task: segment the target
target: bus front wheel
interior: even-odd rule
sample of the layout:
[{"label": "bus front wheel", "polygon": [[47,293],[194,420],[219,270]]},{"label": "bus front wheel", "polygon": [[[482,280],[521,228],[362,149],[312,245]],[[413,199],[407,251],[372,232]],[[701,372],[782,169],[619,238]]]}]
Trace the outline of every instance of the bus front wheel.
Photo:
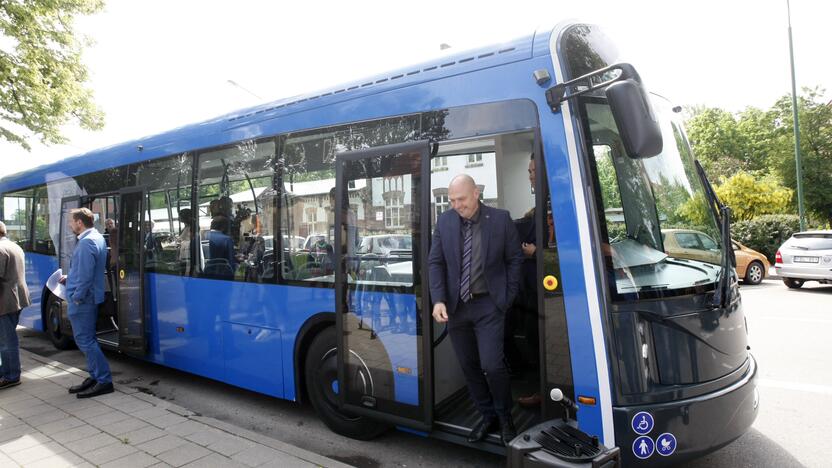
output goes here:
[{"label": "bus front wheel", "polygon": [[47,304],[45,330],[54,347],[61,350],[71,349],[74,344],[74,340],[68,330],[68,326],[62,318],[62,301],[54,295],[50,295]]},{"label": "bus front wheel", "polygon": [[309,398],[316,412],[321,419],[332,431],[341,435],[360,440],[368,440],[373,439],[387,430],[387,426],[363,416],[352,415],[339,409],[338,402],[339,383],[337,377],[336,331],[334,327],[328,327],[319,333],[313,340],[306,356],[305,363],[305,382]]}]

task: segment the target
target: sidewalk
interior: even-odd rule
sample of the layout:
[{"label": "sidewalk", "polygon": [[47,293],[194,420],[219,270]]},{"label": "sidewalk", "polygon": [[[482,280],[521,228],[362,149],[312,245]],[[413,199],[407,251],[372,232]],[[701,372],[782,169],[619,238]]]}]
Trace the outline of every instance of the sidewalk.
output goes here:
[{"label": "sidewalk", "polygon": [[252,432],[213,419],[200,416],[184,408],[117,384],[115,393],[88,399],[79,399],[67,392],[69,386],[79,383],[88,375],[84,372],[21,349],[22,385],[0,390],[0,467],[53,468],[74,466],[85,467],[146,467],[150,466],[225,467],[349,467],[342,463]]}]

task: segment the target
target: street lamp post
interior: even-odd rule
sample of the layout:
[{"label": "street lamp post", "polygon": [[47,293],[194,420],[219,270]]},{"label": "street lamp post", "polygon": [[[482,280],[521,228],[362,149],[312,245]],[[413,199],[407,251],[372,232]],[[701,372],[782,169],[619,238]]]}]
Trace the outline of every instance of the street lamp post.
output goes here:
[{"label": "street lamp post", "polygon": [[243,91],[262,101],[262,98],[248,89],[242,86],[233,80],[229,79],[228,78],[227,83],[233,86],[238,88]]},{"label": "street lamp post", "polygon": [[802,177],[802,164],[800,152],[800,137],[797,100],[793,45],[791,24],[790,17],[790,5],[789,0],[787,1],[788,32],[792,86],[792,97],[793,117],[794,137],[795,141],[794,146],[796,170],[796,179],[800,229],[802,231],[806,230],[803,200]]}]

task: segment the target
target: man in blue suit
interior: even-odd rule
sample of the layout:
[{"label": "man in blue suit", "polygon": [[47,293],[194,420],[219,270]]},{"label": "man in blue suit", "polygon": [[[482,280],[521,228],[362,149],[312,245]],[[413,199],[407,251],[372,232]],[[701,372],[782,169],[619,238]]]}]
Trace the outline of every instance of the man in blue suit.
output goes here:
[{"label": "man in blue suit", "polygon": [[79,239],[72,256],[68,275],[63,278],[66,286],[66,295],[68,303],[68,314],[72,327],[75,341],[79,349],[85,354],[90,375],[84,382],[69,389],[70,393],[77,394],[77,398],[87,398],[114,392],[109,365],[96,340],[96,324],[98,316],[98,306],[105,301],[105,269],[107,261],[107,248],[103,236],[93,228],[94,215],[87,207],[70,211],[69,227]]},{"label": "man in blue suit", "polygon": [[508,212],[486,206],[479,201],[479,190],[474,180],[465,173],[455,177],[449,185],[448,196],[453,209],[442,214],[437,220],[429,257],[430,292],[433,303],[433,318],[440,323],[448,322],[448,332],[466,379],[469,392],[482,416],[480,423],[473,428],[467,439],[472,443],[484,439],[499,421],[503,443],[507,444],[517,435],[511,417],[512,400],[510,380],[504,357],[504,332],[506,312],[518,293],[523,259],[517,231]]},{"label": "man in blue suit", "polygon": [[230,222],[228,218],[219,214],[212,219],[209,232],[204,236],[208,241],[209,249],[204,272],[205,276],[227,279],[233,279],[237,267],[237,263],[233,239],[225,233],[228,233]]}]

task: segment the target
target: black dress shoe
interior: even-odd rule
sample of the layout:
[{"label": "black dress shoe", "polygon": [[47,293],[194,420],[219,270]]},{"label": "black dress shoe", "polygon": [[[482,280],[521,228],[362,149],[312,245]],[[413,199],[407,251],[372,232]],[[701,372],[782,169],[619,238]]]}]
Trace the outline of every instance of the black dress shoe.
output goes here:
[{"label": "black dress shoe", "polygon": [[0,389],[11,387],[15,386],[20,384],[20,379],[14,380],[8,380],[5,378],[0,378]]},{"label": "black dress shoe", "polygon": [[483,440],[488,434],[491,431],[497,427],[497,418],[485,418],[480,421],[480,423],[474,427],[470,433],[468,438],[468,442],[473,443]]},{"label": "black dress shoe", "polygon": [[82,383],[78,385],[72,386],[68,390],[70,394],[73,394],[81,392],[90,388],[96,384],[96,380],[90,378],[86,378]]},{"label": "black dress shoe", "polygon": [[509,416],[509,418],[502,420],[500,424],[501,428],[501,440],[503,445],[506,446],[515,438],[517,437],[517,433],[512,420]]},{"label": "black dress shoe", "polygon": [[112,383],[100,383],[96,382],[93,386],[88,389],[77,394],[77,398],[88,398],[111,393],[115,391]]}]

